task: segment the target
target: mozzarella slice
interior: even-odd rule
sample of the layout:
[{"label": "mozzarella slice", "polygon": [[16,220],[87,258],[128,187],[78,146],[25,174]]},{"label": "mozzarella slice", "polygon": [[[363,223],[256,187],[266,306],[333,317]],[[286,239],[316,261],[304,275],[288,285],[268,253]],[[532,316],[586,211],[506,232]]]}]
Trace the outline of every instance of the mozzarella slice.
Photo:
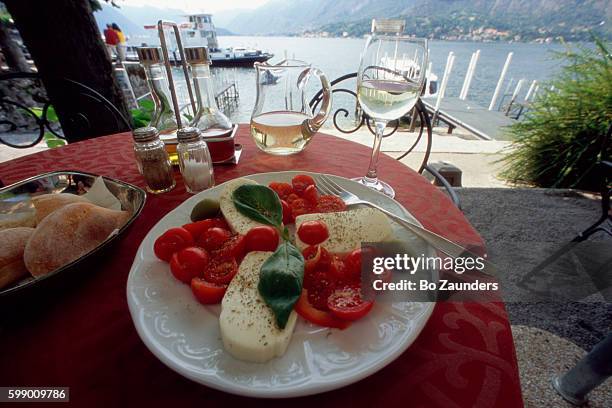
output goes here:
[{"label": "mozzarella slice", "polygon": [[277,327],[273,312],[265,303],[258,290],[259,277],[262,264],[273,252],[250,252],[243,260],[236,275],[232,280],[222,301],[222,311],[219,319],[221,335],[225,350],[238,359],[251,362],[262,363],[284,354],[291,339],[297,319],[296,311],[292,311],[285,328],[281,330]]},{"label": "mozzarella slice", "polygon": [[262,225],[240,213],[235,206],[232,199],[232,194],[239,186],[248,184],[251,185],[259,184],[252,180],[244,178],[238,178],[226,183],[220,197],[220,208],[223,215],[233,232],[245,235],[251,228]]},{"label": "mozzarella slice", "polygon": [[[344,253],[349,252],[360,247],[363,242],[378,242],[390,239],[393,235],[393,231],[390,223],[386,215],[377,209],[369,208],[360,208],[347,211],[331,213],[324,213],[306,214],[298,216],[295,221],[296,231],[303,222],[317,220],[324,222],[328,226],[329,238],[322,245],[329,251],[333,253]],[[296,243],[299,249],[302,250],[309,245],[302,242],[296,234]]]}]

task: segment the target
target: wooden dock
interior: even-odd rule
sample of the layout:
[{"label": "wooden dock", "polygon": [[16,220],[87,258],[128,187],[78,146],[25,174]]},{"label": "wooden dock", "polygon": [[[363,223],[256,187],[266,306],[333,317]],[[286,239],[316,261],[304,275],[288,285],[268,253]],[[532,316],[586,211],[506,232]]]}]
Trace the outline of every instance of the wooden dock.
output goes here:
[{"label": "wooden dock", "polygon": [[[437,116],[438,119],[452,126],[464,128],[478,137],[485,140],[510,140],[504,130],[505,127],[512,125],[516,121],[506,116],[501,112],[489,110],[472,102],[454,97],[442,98]],[[422,98],[428,112],[433,116],[435,112],[436,97]]]}]

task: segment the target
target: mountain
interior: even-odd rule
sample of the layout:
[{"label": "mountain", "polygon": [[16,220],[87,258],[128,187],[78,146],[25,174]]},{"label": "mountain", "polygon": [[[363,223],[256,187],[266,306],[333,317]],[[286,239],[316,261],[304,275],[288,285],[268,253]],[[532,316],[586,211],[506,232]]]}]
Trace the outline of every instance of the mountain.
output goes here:
[{"label": "mountain", "polygon": [[102,3],[102,9],[93,13],[100,31],[105,29],[106,24],[113,23],[118,24],[122,31],[129,35],[143,34],[145,30],[142,25],[135,22],[123,13],[121,9]]},{"label": "mountain", "polygon": [[535,37],[553,37],[561,35],[568,39],[588,36],[587,30],[593,28],[609,37],[610,25],[606,20],[612,19],[612,0],[273,0],[254,10],[241,12],[224,24],[226,28],[240,34],[299,34],[310,31],[318,32],[325,31],[340,35],[345,30],[348,34],[359,35],[369,31],[369,21],[375,17],[402,17],[406,19],[409,27],[424,32],[428,37],[439,38],[472,34],[474,30],[489,28],[511,38],[531,39]]},{"label": "mountain", "polygon": [[177,22],[187,21],[186,15],[189,13],[184,10],[176,8],[160,8],[152,6],[130,6],[124,5],[120,2],[117,3],[120,5],[119,12],[123,15],[142,27],[145,25],[149,25],[156,24],[161,19]]},{"label": "mountain", "polygon": [[[102,9],[94,13],[96,20],[102,32],[106,24],[114,22],[118,24],[125,33],[132,36],[139,36],[149,34],[144,28],[145,25],[151,25],[156,24],[159,19],[169,20],[176,22],[182,22],[187,20],[186,15],[189,13],[181,9],[173,8],[162,8],[150,6],[128,6],[118,2],[119,7],[114,7],[105,3],[101,3]],[[234,35],[231,31],[219,27],[217,20],[214,15],[214,22],[216,26],[218,35]],[[228,17],[232,14],[228,13]]]}]

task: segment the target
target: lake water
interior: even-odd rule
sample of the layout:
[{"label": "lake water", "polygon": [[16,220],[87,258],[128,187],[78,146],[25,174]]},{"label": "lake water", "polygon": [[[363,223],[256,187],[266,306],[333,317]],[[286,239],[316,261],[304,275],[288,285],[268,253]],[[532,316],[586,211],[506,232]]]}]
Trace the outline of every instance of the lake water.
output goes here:
[{"label": "lake water", "polygon": [[[510,51],[514,53],[502,92],[511,83],[510,91],[512,91],[518,79],[527,79],[520,93],[524,96],[532,80],[545,81],[560,69],[561,62],[553,57],[553,51],[562,51],[565,46],[558,44],[488,43],[431,41],[430,46],[430,59],[433,71],[441,81],[448,54],[452,50],[456,57],[446,92],[446,96],[458,96],[463,82],[472,53],[480,49],[480,57],[467,98],[483,106],[488,106],[507,55]],[[232,36],[219,38],[220,47],[244,46],[262,49],[276,54],[271,63],[279,61],[284,58],[286,52],[289,57],[307,61],[323,71],[331,80],[346,74],[357,71],[361,52],[365,43],[365,39],[276,37],[253,37]],[[236,81],[240,95],[240,104],[230,115],[234,122],[248,122],[254,103],[256,91],[255,84],[255,68],[219,68],[214,70],[217,75]],[[309,81],[307,100],[315,93],[320,86],[314,77]],[[346,102],[339,96],[333,106]],[[354,82],[346,84],[354,89]]]}]

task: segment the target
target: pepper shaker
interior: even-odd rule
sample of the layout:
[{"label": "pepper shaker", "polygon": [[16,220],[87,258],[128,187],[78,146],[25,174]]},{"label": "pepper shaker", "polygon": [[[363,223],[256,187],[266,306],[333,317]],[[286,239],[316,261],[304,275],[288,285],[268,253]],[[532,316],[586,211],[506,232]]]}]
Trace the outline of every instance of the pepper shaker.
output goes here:
[{"label": "pepper shaker", "polygon": [[203,139],[199,129],[192,127],[186,127],[178,130],[177,135],[178,142],[177,151],[179,159],[179,167],[185,183],[186,190],[190,193],[197,193],[213,186],[214,184],[214,177],[212,160],[206,143]]},{"label": "pepper shaker", "polygon": [[134,151],[139,171],[144,178],[146,183],[146,190],[154,194],[163,193],[172,190],[175,186],[172,167],[169,157],[164,144],[160,139],[158,130],[154,127],[144,127],[133,130],[134,147]]}]

